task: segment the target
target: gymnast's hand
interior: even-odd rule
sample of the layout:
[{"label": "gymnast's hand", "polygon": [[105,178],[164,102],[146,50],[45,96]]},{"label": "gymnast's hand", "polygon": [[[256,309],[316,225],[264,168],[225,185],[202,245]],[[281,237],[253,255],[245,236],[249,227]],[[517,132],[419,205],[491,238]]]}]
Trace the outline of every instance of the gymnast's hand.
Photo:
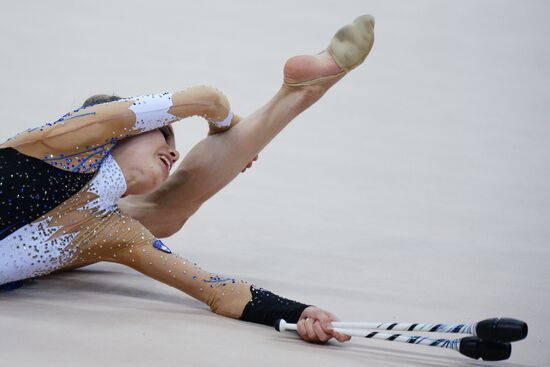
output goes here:
[{"label": "gymnast's hand", "polygon": [[249,169],[252,165],[253,161],[256,161],[258,159],[258,155],[256,155],[253,159],[253,160],[248,163],[243,169],[241,172],[245,172],[248,167]]},{"label": "gymnast's hand", "polygon": [[340,342],[345,342],[350,340],[352,336],[350,336],[334,331],[330,325],[331,321],[339,321],[339,319],[333,314],[329,312],[313,306],[308,306],[302,313],[297,323],[297,333],[306,341],[314,343],[325,343],[333,337]]}]

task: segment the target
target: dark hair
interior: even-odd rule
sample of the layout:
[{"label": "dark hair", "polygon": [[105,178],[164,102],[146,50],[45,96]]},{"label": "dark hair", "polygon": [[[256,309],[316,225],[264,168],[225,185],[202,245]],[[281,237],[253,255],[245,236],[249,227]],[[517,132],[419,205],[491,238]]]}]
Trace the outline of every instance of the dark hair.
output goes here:
[{"label": "dark hair", "polygon": [[[123,98],[116,95],[98,94],[91,96],[85,100],[81,108],[84,108],[100,104],[117,101],[123,99]],[[158,129],[163,135],[168,142],[169,137],[175,139],[174,131],[171,125],[167,125]]]},{"label": "dark hair", "polygon": [[92,106],[98,104],[106,103],[115,101],[120,100],[123,98],[115,95],[96,94],[86,99],[81,107],[82,108],[84,108]]}]

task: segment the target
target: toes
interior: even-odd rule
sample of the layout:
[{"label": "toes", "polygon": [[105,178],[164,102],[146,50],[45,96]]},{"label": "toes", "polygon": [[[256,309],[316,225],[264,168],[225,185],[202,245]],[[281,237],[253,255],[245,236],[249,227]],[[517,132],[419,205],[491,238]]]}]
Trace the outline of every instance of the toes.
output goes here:
[{"label": "toes", "polygon": [[351,23],[339,29],[331,41],[329,47],[331,55],[337,64],[343,69],[348,71],[354,68],[358,65],[362,63],[370,51],[374,41],[374,18],[369,15],[364,15],[357,18]]},{"label": "toes", "polygon": [[361,46],[361,48],[367,48],[371,46],[373,41],[374,33],[374,18],[369,15],[364,15],[359,17],[354,20],[354,24],[359,28],[360,32],[355,32],[356,40]]},{"label": "toes", "polygon": [[356,23],[360,24],[364,26],[369,25],[371,29],[374,29],[375,25],[375,20],[373,16],[369,14],[366,14],[356,18],[354,21],[354,23]]}]

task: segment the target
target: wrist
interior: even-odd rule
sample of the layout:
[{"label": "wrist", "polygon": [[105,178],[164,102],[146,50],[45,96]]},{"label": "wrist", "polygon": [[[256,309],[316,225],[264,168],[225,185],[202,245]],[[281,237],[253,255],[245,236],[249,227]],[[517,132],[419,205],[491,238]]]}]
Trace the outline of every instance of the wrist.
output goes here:
[{"label": "wrist", "polygon": [[207,118],[209,129],[208,136],[224,132],[228,130],[240,122],[242,118],[231,111],[229,111],[225,119],[221,121],[213,121]]},{"label": "wrist", "polygon": [[250,289],[252,298],[245,307],[240,319],[244,321],[248,321],[271,326],[279,319],[284,319],[290,323],[297,323],[304,310],[311,306],[298,302],[283,298],[264,289],[251,286]]}]

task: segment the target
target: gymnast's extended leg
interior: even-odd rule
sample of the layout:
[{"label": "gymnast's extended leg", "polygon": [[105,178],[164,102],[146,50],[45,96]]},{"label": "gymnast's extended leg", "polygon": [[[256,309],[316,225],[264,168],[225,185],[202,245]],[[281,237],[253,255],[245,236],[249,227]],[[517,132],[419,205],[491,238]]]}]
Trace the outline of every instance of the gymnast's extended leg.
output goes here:
[{"label": "gymnast's extended leg", "polygon": [[[159,237],[166,237],[176,232],[201,205],[236,177],[246,164],[262,150],[289,122],[314,103],[333,85],[344,76],[345,72],[361,63],[372,47],[374,21],[370,18],[363,18],[360,23],[346,26],[337,33],[331,44],[331,53],[327,50],[317,55],[305,55],[292,57],[286,62],[284,70],[284,84],[271,100],[262,107],[230,129],[223,133],[209,136],[196,144],[183,160],[178,168],[160,188],[151,194],[135,197],[129,197],[118,202],[121,209],[140,221],[154,234]],[[351,66],[334,55],[338,47],[352,47],[358,55]],[[344,29],[352,33],[358,31],[352,27],[359,28],[361,40],[344,38],[350,34],[344,34],[335,45],[335,40]]]}]

